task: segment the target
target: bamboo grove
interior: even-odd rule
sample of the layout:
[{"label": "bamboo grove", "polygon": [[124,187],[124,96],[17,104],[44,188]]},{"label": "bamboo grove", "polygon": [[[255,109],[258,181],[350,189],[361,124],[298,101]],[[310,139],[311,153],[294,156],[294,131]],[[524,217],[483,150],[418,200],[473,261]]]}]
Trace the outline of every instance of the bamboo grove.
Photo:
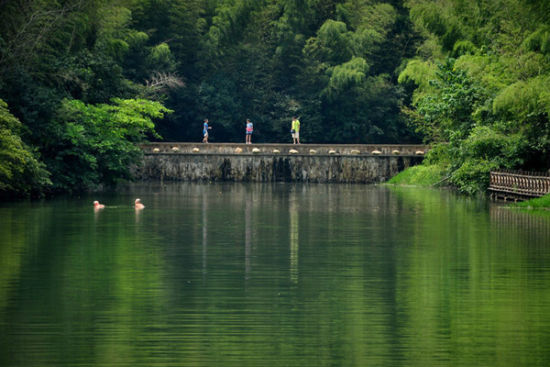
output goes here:
[{"label": "bamboo grove", "polygon": [[140,157],[135,143],[145,140],[201,141],[201,121],[207,117],[212,124],[212,142],[241,142],[244,138],[244,122],[248,117],[254,122],[256,142],[288,142],[291,116],[301,117],[303,143],[400,143],[425,142],[434,146],[425,164],[437,167],[439,174],[464,192],[482,191],[491,168],[549,169],[550,165],[550,4],[544,0],[98,0],[4,0],[0,2],[0,192],[4,196],[80,191],[129,179],[128,167]]}]

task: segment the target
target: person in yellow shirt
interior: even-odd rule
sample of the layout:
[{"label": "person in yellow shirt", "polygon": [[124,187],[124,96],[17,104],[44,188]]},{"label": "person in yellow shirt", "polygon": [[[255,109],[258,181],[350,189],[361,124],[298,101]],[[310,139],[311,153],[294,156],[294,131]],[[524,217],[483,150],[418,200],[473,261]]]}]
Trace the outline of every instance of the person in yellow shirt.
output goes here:
[{"label": "person in yellow shirt", "polygon": [[291,126],[291,133],[293,140],[293,144],[300,144],[299,137],[300,125],[300,121],[294,116],[293,115]]}]

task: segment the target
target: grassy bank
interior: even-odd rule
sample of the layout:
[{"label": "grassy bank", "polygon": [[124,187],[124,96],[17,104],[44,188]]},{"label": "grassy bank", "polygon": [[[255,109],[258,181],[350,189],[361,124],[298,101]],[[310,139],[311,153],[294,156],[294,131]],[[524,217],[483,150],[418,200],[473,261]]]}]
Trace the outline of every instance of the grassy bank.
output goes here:
[{"label": "grassy bank", "polygon": [[438,165],[419,165],[417,166],[409,167],[388,181],[388,184],[400,185],[429,186],[433,186],[441,182],[443,178],[443,170]]},{"label": "grassy bank", "polygon": [[550,210],[550,194],[548,194],[542,197],[538,198],[537,198],[522,202],[516,203],[513,205],[521,208],[532,209],[541,209]]}]

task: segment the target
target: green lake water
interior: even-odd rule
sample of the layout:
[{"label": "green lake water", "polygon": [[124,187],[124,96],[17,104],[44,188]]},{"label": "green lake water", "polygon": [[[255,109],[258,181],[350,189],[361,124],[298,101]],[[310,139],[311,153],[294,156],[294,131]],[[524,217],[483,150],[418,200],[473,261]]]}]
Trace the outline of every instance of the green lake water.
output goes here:
[{"label": "green lake water", "polygon": [[[123,191],[87,197],[36,202],[0,203],[0,366],[486,366],[550,366],[550,216],[520,212],[483,200],[465,198],[447,191],[356,185],[230,184],[179,183],[166,185],[134,185]],[[139,196],[147,208],[137,213],[131,204]],[[94,198],[108,205],[96,213],[92,206]]]}]

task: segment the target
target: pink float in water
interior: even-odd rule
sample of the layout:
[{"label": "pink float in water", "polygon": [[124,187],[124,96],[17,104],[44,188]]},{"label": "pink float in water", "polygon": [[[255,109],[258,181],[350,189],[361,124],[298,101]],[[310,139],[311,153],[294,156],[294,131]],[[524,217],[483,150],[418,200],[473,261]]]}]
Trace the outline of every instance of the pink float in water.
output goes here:
[{"label": "pink float in water", "polygon": [[145,207],[141,202],[141,201],[139,198],[135,200],[135,209],[144,209]]}]

